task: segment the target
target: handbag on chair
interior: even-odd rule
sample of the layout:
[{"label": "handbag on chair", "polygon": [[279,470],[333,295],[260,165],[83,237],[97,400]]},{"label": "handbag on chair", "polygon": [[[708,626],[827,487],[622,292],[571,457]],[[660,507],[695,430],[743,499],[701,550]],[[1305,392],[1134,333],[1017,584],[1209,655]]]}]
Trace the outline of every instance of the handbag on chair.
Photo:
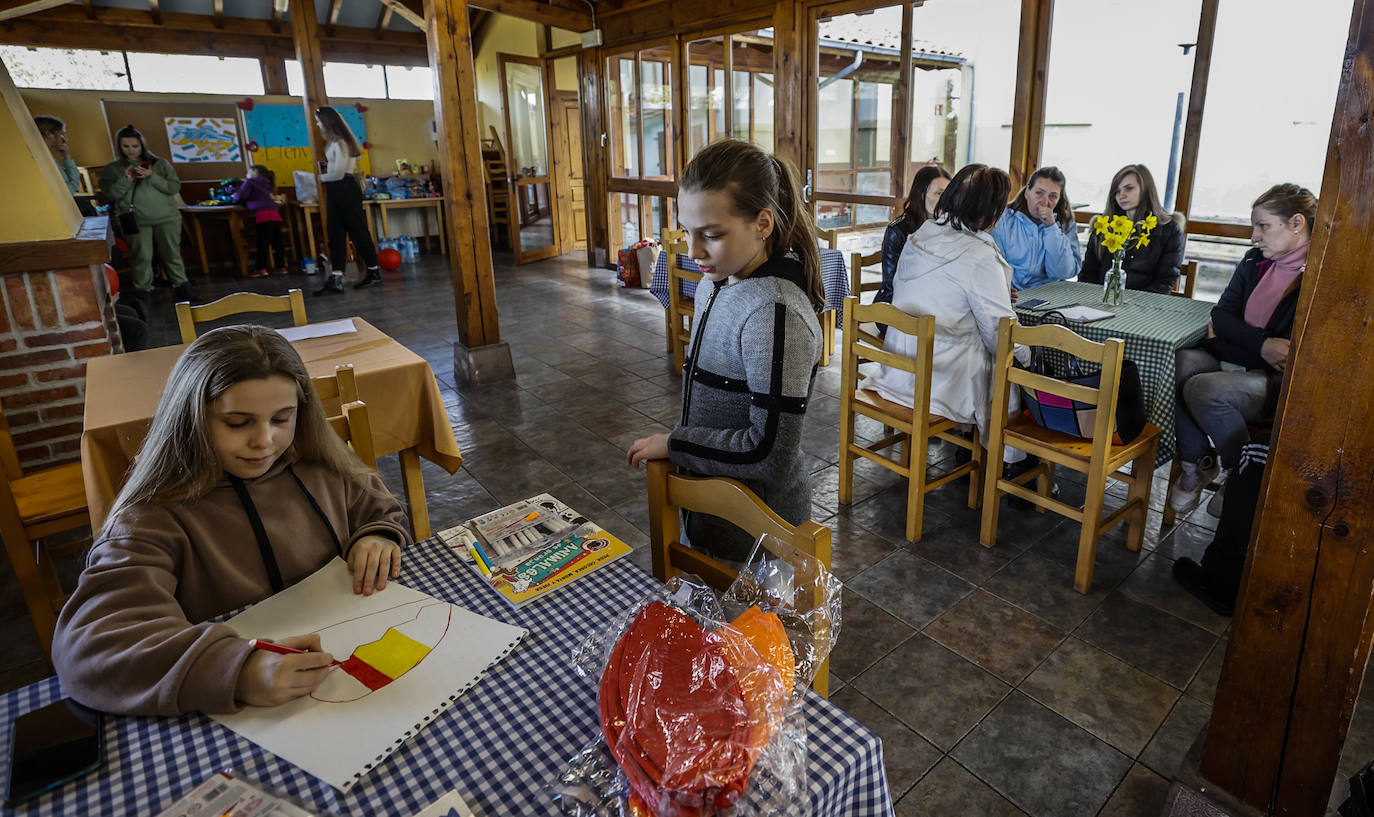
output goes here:
[{"label": "handbag on chair", "polygon": [[[1021,387],[1024,408],[1036,424],[1047,429],[1087,439],[1091,439],[1096,419],[1097,406],[1069,399],[1035,389]],[[1123,359],[1120,373],[1113,442],[1119,445],[1133,442],[1141,433],[1147,423],[1138,367],[1133,360]],[[1083,375],[1076,358],[1069,356],[1068,377],[1060,377],[1050,370],[1040,349],[1035,347],[1032,351],[1031,371],[1067,382],[1098,389],[1100,382],[1100,373]]]}]

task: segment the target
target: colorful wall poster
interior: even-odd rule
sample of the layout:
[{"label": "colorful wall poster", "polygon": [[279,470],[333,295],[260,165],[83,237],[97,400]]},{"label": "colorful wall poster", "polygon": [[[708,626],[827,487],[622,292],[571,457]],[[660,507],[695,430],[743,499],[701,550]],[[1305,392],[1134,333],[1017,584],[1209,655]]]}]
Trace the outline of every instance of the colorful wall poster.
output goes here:
[{"label": "colorful wall poster", "polygon": [[[304,109],[301,105],[255,104],[252,108],[243,111],[243,116],[251,164],[260,164],[273,171],[280,185],[289,185],[294,170],[314,172]],[[360,144],[367,140],[366,125],[362,113],[351,107],[337,108]],[[365,176],[371,172],[369,154],[365,148],[359,159],[359,169]]]},{"label": "colorful wall poster", "polygon": [[172,163],[242,162],[237,126],[233,118],[189,117],[164,117]]}]

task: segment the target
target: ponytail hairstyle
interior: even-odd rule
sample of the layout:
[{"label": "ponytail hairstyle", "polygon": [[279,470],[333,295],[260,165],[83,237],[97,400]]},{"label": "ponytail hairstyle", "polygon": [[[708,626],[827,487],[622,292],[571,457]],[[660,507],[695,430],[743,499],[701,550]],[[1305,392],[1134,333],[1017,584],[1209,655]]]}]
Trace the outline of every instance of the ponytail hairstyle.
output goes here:
[{"label": "ponytail hairstyle", "polygon": [[793,254],[801,262],[804,272],[804,291],[818,315],[825,304],[815,229],[808,211],[803,205],[796,171],[787,160],[766,153],[750,143],[737,140],[722,140],[705,147],[690,160],[679,183],[679,190],[685,192],[723,191],[728,195],[736,215],[752,220],[765,209],[770,210],[774,218],[774,227],[767,239],[767,253],[770,258]]},{"label": "ponytail hairstyle", "polygon": [[209,493],[223,473],[212,443],[209,407],[226,391],[242,381],[280,376],[295,382],[297,397],[297,421],[292,445],[281,456],[293,452],[300,462],[322,463],[368,493],[378,490],[372,472],[350,451],[329,424],[305,366],[291,344],[273,329],[259,326],[243,325],[217,328],[201,336],[186,349],[172,368],[151,424],[126,481],[111,506],[104,527],[105,532],[124,515],[141,505],[166,505],[194,501]]},{"label": "ponytail hairstyle", "polygon": [[130,138],[137,139],[141,149],[139,160],[154,162],[158,159],[147,147],[143,134],[133,124],[128,124],[117,131],[115,138],[116,155],[120,158],[124,158],[120,144],[123,139]]},{"label": "ponytail hairstyle", "polygon": [[1030,216],[1027,202],[1026,193],[1039,179],[1045,179],[1060,185],[1060,197],[1055,208],[1055,218],[1061,229],[1068,231],[1074,223],[1072,210],[1066,188],[1066,179],[1064,175],[1057,167],[1049,166],[1036,169],[1011,203],[1010,208]]},{"label": "ponytail hairstyle", "polygon": [[276,179],[275,174],[272,170],[265,166],[260,164],[255,164],[250,167],[258,178],[263,178],[267,181],[270,188],[275,189],[276,185]]},{"label": "ponytail hairstyle", "polygon": [[314,112],[328,142],[339,141],[344,143],[349,155],[356,158],[361,155],[361,147],[357,139],[339,112],[333,106],[321,106]]},{"label": "ponytail hairstyle", "polygon": [[1318,203],[1318,199],[1309,189],[1293,183],[1280,183],[1270,188],[1253,202],[1252,208],[1262,208],[1286,221],[1299,214],[1305,218],[1308,239],[1312,235]]},{"label": "ponytail hairstyle", "polygon": [[924,203],[927,191],[931,183],[938,179],[951,179],[950,173],[937,163],[931,163],[922,167],[914,174],[903,210],[903,215],[912,229],[918,229],[927,220],[936,214],[926,212]]}]

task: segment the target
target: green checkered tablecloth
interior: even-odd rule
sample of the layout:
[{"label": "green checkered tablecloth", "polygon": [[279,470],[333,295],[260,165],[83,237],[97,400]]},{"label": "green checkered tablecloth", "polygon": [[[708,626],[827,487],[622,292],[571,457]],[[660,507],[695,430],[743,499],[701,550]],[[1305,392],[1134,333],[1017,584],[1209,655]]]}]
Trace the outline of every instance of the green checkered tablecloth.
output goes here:
[{"label": "green checkered tablecloth", "polygon": [[[1030,311],[1013,304],[1021,324],[1058,323],[1095,342],[1101,342],[1110,337],[1120,338],[1125,342],[1124,357],[1135,361],[1141,376],[1148,421],[1161,429],[1156,466],[1172,460],[1175,448],[1174,414],[1175,402],[1175,355],[1178,350],[1192,346],[1205,335],[1213,304],[1170,295],[1127,290],[1123,304],[1113,307],[1101,304],[1102,285],[1061,281],[1018,292],[1020,302],[1035,298],[1044,299],[1048,304]],[[1068,322],[1048,311],[1077,304],[1098,308],[1114,313],[1114,317],[1091,323]]]}]

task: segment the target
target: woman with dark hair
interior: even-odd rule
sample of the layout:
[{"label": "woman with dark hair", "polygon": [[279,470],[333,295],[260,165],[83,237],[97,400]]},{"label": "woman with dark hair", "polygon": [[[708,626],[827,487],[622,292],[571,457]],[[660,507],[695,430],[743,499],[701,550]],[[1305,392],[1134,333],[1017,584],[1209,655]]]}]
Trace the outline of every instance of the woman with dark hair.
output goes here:
[{"label": "woman with dark hair", "polygon": [[[1248,424],[1272,416],[1287,363],[1298,298],[1317,208],[1317,199],[1311,191],[1296,184],[1278,184],[1266,191],[1252,204],[1252,249],[1244,256],[1212,312],[1207,337],[1198,348],[1181,350],[1176,357],[1176,401],[1175,417],[1180,473],[1169,492],[1169,504],[1178,514],[1193,510],[1201,492],[1221,471],[1237,466],[1242,448],[1249,440]],[[1208,505],[1208,512],[1220,516],[1220,501]],[[1209,438],[1216,450],[1216,458],[1210,452]]]},{"label": "woman with dark hair", "polygon": [[180,248],[182,220],[177,198],[181,183],[171,164],[148,151],[143,135],[131,124],[116,132],[116,142],[120,156],[105,166],[100,175],[101,194],[116,215],[131,213],[137,229],[121,229],[120,234],[129,247],[134,299],[146,306],[150,298],[153,282],[152,260],[155,249],[175,288],[174,295],[177,301],[191,300],[191,296]]},{"label": "woman with dark hair", "polygon": [[361,151],[361,145],[339,112],[331,106],[322,106],[316,110],[316,121],[326,140],[327,170],[319,177],[324,184],[330,264],[326,279],[315,295],[342,294],[347,255],[347,243],[350,238],[366,268],[364,274],[353,286],[358,290],[381,282],[377,253],[364,212],[361,186],[353,176]]},{"label": "woman with dark hair", "polygon": [[938,164],[932,163],[922,167],[914,174],[902,215],[888,225],[885,231],[882,246],[882,282],[873,302],[892,303],[894,278],[900,257],[910,235],[917,231],[924,222],[935,215],[936,204],[949,183],[950,174]]},{"label": "woman with dark hair", "polygon": [[[1148,236],[1149,243],[1142,248],[1132,242],[1126,250],[1122,266],[1126,276],[1125,286],[1129,289],[1166,293],[1172,289],[1178,277],[1184,254],[1184,241],[1182,227],[1162,205],[1151,173],[1144,165],[1132,164],[1120,169],[1113,177],[1103,215],[1109,217],[1123,215],[1135,222],[1154,214],[1158,224]],[[1101,236],[1094,232],[1090,238],[1078,281],[1100,284],[1112,264],[1112,254],[1102,246]]]},{"label": "woman with dark hair", "polygon": [[[1011,270],[989,232],[1002,216],[1012,184],[1006,172],[980,164],[970,164],[956,174],[937,203],[939,215],[925,222],[909,239],[900,259],[895,279],[893,305],[908,313],[934,316],[936,323],[932,365],[930,412],[963,423],[975,423],[986,440],[993,370],[1000,318],[1015,316],[1010,300]],[[913,374],[884,366],[867,384],[889,400],[912,406],[915,383]],[[909,357],[916,355],[916,340],[903,332],[888,329],[883,349]],[[1025,456],[1015,451],[1008,460]]]},{"label": "woman with dark hair", "polygon": [[1065,188],[1066,178],[1057,167],[1041,167],[1033,173],[1025,186],[1011,203],[991,233],[1006,261],[1013,269],[1012,287],[1016,290],[1026,289],[1056,280],[1066,280],[1078,274],[1082,265],[1081,250],[1078,243],[1072,211]]}]

